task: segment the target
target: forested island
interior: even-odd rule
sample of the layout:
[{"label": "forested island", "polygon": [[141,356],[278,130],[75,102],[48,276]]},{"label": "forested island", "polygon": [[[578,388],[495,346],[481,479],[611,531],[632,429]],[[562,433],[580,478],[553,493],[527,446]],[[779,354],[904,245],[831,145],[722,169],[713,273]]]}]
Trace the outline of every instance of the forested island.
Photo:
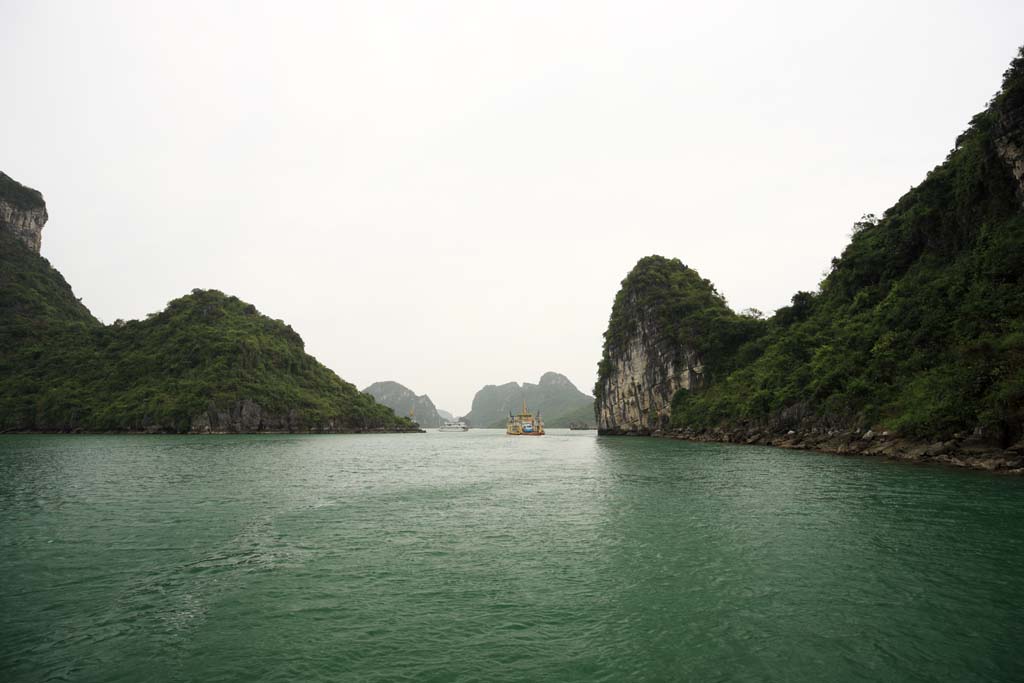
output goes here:
[{"label": "forested island", "polygon": [[541,413],[545,426],[551,428],[564,428],[574,425],[585,427],[594,423],[594,399],[580,391],[565,375],[550,371],[544,373],[536,384],[528,382],[521,384],[512,381],[501,385],[486,385],[475,394],[470,412],[465,418],[473,427],[488,428],[504,428],[510,413],[520,413],[524,400],[531,411]]},{"label": "forested island", "polygon": [[443,419],[452,419],[450,413],[446,413],[449,417],[443,418],[428,394],[418,395],[406,386],[394,381],[380,381],[363,388],[362,392],[373,397],[375,401],[390,408],[398,415],[407,417],[422,427],[429,428],[436,428],[440,426]]},{"label": "forested island", "polygon": [[414,431],[412,423],[358,390],[305,352],[302,338],[287,324],[260,314],[254,306],[218,291],[196,289],[143,320],[120,321],[103,326],[80,301],[60,273],[39,255],[42,228],[48,218],[42,195],[0,172],[0,432],[128,432],[179,433]]},{"label": "forested island", "polygon": [[652,256],[640,260],[624,280],[613,304],[595,391],[599,430],[606,434],[661,434],[696,440],[734,441],[890,456],[1020,472],[1024,465],[1024,140],[1024,48],[1005,73],[1002,89],[959,137],[947,159],[880,217],[867,216],[855,225],[851,241],[815,292],[799,292],[771,317],[733,312],[711,283],[677,259]]}]

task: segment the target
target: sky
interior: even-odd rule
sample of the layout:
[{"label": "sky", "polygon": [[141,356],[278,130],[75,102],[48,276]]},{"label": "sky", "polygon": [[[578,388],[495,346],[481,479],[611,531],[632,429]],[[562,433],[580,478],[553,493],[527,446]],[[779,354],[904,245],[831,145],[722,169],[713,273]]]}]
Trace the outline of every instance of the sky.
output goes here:
[{"label": "sky", "polygon": [[142,317],[195,288],[220,288],[291,324],[317,358],[360,389],[375,381],[396,380],[458,415],[468,413],[474,393],[484,385],[537,380],[548,369],[563,373],[584,391],[591,391],[613,297],[633,264],[647,254],[676,257],[712,281],[736,311],[752,307],[771,313],[799,290],[814,290],[863,213],[880,214],[943,159],[974,113],[984,109],[1024,37],[1022,2],[535,2],[187,2],[0,0],[0,71],[5,90],[0,115],[0,170],[45,194],[49,215],[41,250],[103,322]]}]

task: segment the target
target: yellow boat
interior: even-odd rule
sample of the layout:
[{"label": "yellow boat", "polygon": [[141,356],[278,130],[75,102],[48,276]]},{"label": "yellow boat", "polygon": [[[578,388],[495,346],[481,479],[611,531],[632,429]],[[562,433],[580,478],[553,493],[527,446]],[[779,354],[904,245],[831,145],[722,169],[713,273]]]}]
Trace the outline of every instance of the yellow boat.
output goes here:
[{"label": "yellow boat", "polygon": [[521,414],[514,415],[510,413],[507,424],[507,435],[544,435],[544,429],[541,417],[540,412],[535,416],[527,410],[526,401],[524,400]]}]

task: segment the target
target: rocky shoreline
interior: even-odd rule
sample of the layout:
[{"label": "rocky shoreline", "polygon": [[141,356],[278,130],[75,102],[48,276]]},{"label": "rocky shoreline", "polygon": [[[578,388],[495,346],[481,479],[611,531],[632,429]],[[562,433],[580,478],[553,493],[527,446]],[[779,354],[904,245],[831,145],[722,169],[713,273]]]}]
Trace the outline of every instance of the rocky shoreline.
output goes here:
[{"label": "rocky shoreline", "polygon": [[425,429],[419,428],[397,429],[375,428],[348,430],[320,429],[302,429],[294,430],[270,429],[246,431],[178,431],[157,427],[138,430],[104,431],[89,431],[81,429],[11,430],[0,432],[0,436],[11,435],[52,434],[95,435],[181,435],[185,436],[204,435],[235,435],[250,434],[271,435],[290,434],[294,435],[365,434],[391,434],[426,433]]},{"label": "rocky shoreline", "polygon": [[698,442],[762,445],[843,455],[879,456],[907,462],[937,464],[954,467],[983,470],[1008,475],[1024,475],[1024,439],[1007,448],[1002,448],[997,441],[979,434],[965,435],[959,434],[950,439],[927,442],[903,438],[886,432],[875,433],[871,430],[828,430],[814,429],[806,431],[789,430],[781,433],[737,429],[725,430],[697,431],[690,429],[644,431],[618,431],[602,430],[599,434],[647,436]]},{"label": "rocky shoreline", "polygon": [[8,429],[0,433],[43,434],[67,433],[82,434],[350,434],[373,433],[425,433],[419,426],[399,427],[376,426],[364,420],[361,426],[353,426],[352,421],[341,418],[331,418],[324,420],[307,420],[298,409],[283,411],[268,410],[255,401],[244,399],[224,405],[210,404],[206,410],[192,417],[188,424],[171,425],[147,420],[126,429],[101,431],[85,429],[73,424],[44,425],[36,429]]}]

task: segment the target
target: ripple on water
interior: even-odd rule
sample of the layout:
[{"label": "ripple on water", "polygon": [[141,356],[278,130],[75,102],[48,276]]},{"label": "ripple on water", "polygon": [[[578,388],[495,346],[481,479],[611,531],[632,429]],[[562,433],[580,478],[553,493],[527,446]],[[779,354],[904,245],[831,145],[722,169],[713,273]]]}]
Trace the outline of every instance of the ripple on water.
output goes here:
[{"label": "ripple on water", "polygon": [[173,680],[717,680],[1010,679],[1021,669],[1017,632],[1024,619],[1024,530],[1022,481],[978,474],[762,448],[614,438],[554,431],[543,439],[508,439],[499,432],[475,430],[467,434],[294,437],[4,437],[0,442],[0,571],[5,578],[0,623],[0,673],[4,679]]}]

